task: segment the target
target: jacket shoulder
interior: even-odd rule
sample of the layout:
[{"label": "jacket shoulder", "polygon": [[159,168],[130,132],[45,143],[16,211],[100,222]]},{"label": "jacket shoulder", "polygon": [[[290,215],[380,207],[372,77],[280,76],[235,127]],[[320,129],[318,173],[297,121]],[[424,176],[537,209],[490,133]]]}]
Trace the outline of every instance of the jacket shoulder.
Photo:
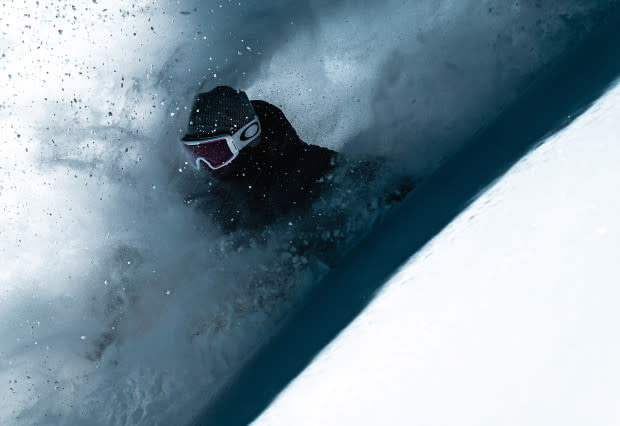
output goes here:
[{"label": "jacket shoulder", "polygon": [[284,136],[288,139],[292,140],[299,139],[297,133],[280,108],[263,100],[251,100],[252,104],[260,122],[263,130],[263,136],[265,136],[269,139],[278,136]]}]

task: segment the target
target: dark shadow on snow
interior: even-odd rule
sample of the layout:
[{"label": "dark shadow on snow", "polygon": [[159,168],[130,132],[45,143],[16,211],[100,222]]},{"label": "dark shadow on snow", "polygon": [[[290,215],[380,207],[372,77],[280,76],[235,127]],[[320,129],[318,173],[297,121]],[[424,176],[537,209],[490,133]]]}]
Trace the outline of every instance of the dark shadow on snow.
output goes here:
[{"label": "dark shadow on snow", "polygon": [[261,348],[194,420],[194,424],[223,426],[248,424],[256,418],[273,400],[312,360],[323,348],[365,308],[376,292],[399,267],[446,226],[483,191],[547,136],[566,126],[598,98],[620,74],[620,15],[616,7],[603,26],[575,51],[534,82],[520,100],[510,107],[491,125],[477,134],[464,149],[448,161],[423,183],[319,284],[276,334]]}]

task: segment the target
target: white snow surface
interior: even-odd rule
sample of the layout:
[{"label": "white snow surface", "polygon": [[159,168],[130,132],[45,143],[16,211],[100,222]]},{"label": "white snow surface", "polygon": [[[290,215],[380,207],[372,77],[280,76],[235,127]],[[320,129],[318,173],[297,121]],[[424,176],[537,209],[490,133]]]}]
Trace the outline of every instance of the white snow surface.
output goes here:
[{"label": "white snow surface", "polygon": [[620,423],[620,341],[616,335],[620,324],[620,227],[617,220],[620,216],[620,88],[618,84],[577,120],[525,157],[392,276],[372,303],[286,388],[253,425],[526,425],[607,425]]},{"label": "white snow surface", "polygon": [[279,241],[238,251],[204,215],[182,202],[194,183],[205,179],[190,173],[177,140],[184,129],[193,94],[220,84],[234,85],[281,106],[306,140],[341,150],[357,133],[379,130],[384,138],[380,153],[413,160],[402,166],[423,174],[497,113],[537,72],[574,42],[567,17],[591,29],[597,2],[565,1],[545,7],[500,1],[393,1],[362,7],[338,1],[326,8],[324,1],[232,1],[103,0],[82,2],[14,0],[0,5],[0,399],[0,424],[178,424],[192,417],[272,330],[274,322],[313,279],[308,270],[288,271],[286,289],[254,286],[254,275],[278,265]]}]

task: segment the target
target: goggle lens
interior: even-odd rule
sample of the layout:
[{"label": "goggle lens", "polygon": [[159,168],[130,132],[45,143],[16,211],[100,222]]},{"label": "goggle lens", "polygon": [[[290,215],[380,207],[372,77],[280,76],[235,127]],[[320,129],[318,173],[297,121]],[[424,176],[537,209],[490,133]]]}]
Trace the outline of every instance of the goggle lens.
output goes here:
[{"label": "goggle lens", "polygon": [[234,154],[229,147],[227,139],[222,138],[210,140],[201,142],[197,144],[185,144],[188,149],[196,159],[202,158],[210,164],[212,168],[217,168],[221,167],[233,159],[235,155]]}]

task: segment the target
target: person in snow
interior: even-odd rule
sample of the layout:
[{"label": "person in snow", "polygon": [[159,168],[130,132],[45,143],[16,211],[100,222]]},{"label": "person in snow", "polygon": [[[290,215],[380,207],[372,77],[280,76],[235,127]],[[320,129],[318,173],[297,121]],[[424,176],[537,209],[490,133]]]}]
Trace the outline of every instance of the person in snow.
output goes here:
[{"label": "person in snow", "polygon": [[215,206],[214,217],[228,228],[243,226],[247,227],[265,225],[292,211],[303,211],[321,193],[325,174],[338,163],[338,154],[332,150],[303,142],[279,108],[267,102],[259,100],[250,101],[244,92],[225,86],[219,86],[208,92],[196,95],[190,115],[187,133],[182,140],[196,168],[208,169],[217,182],[209,188],[209,192],[216,194],[220,205]]},{"label": "person in snow", "polygon": [[[282,217],[301,217],[318,197],[334,184],[331,174],[338,166],[348,165],[347,173],[359,174],[359,181],[369,181],[377,164],[368,161],[348,162],[338,153],[326,148],[306,143],[300,139],[295,130],[279,108],[262,100],[249,100],[245,92],[225,86],[219,86],[208,92],[197,94],[190,114],[187,134],[181,139],[196,169],[208,169],[212,177],[208,182],[207,189],[198,196],[191,197],[188,201],[197,200],[205,204],[212,218],[226,230],[256,228],[269,224]],[[410,186],[396,198],[402,198],[414,186]]]}]

